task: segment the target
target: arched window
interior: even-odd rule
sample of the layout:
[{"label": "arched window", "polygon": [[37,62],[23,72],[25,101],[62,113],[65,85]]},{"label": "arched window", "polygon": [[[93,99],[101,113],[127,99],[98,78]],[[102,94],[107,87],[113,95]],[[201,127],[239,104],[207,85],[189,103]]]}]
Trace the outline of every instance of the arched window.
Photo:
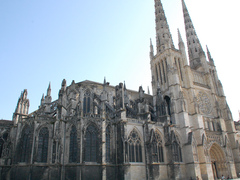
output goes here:
[{"label": "arched window", "polygon": [[171,101],[170,97],[166,96],[164,98],[166,102],[167,105],[168,115],[171,116]]},{"label": "arched window", "polygon": [[31,152],[31,145],[32,141],[31,130],[29,126],[27,126],[23,129],[22,133],[22,136],[20,141],[19,150],[20,155],[19,156],[19,162],[28,162],[29,160],[29,159]]},{"label": "arched window", "polygon": [[46,163],[47,162],[48,152],[48,144],[49,136],[49,132],[47,127],[45,127],[41,129],[39,134],[38,141],[38,145],[37,158],[37,162],[42,162]]},{"label": "arched window", "polygon": [[158,71],[157,66],[156,64],[155,67],[156,75],[157,83],[159,80]]},{"label": "arched window", "polygon": [[172,136],[172,149],[173,157],[173,161],[178,162],[182,162],[182,155],[181,151],[180,142],[177,136],[176,137],[174,133]]},{"label": "arched window", "polygon": [[85,142],[85,161],[88,162],[97,162],[98,158],[99,148],[98,133],[96,127],[94,125],[90,125],[90,127],[89,125],[86,131]]},{"label": "arched window", "polygon": [[151,144],[152,150],[152,161],[155,162],[164,162],[163,150],[162,143],[162,139],[159,133],[152,131],[152,140]]},{"label": "arched window", "polygon": [[129,162],[142,162],[142,149],[141,140],[136,130],[134,129],[133,129],[130,134],[128,138],[128,152]]},{"label": "arched window", "polygon": [[72,128],[70,134],[70,138],[69,153],[69,163],[72,163],[77,162],[78,149],[77,138],[77,131],[75,126],[72,126]]},{"label": "arched window", "polygon": [[110,144],[111,144],[110,141],[110,135],[111,131],[110,133],[110,129],[109,125],[106,129],[106,162],[110,162],[111,147]]},{"label": "arched window", "polygon": [[84,113],[89,113],[90,111],[90,106],[91,104],[90,100],[91,100],[90,96],[90,92],[91,91],[87,90],[84,95],[83,106],[83,113],[86,114]]}]

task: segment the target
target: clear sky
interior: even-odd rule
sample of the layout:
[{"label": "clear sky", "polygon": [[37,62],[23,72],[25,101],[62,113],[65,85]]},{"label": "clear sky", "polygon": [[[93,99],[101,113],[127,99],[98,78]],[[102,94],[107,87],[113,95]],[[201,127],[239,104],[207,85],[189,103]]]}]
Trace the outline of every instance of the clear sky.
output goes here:
[{"label": "clear sky", "polygon": [[[155,27],[154,0],[100,0],[40,0],[0,0],[0,7],[0,90],[0,119],[11,120],[21,91],[27,88],[30,101],[30,113],[38,108],[42,94],[46,92],[49,82],[51,82],[53,100],[57,99],[62,80],[66,79],[69,86],[72,80],[76,82],[87,80],[103,82],[104,77],[114,86],[125,80],[128,89],[137,90],[141,84],[147,93],[147,86],[151,86],[151,79],[149,53],[149,39],[152,38],[155,47]],[[239,54],[240,48],[239,44],[240,40],[239,10],[240,0],[185,0],[187,6],[198,36],[203,47],[207,44],[217,67],[218,75],[222,82],[227,100],[232,112],[234,120],[239,120],[238,111],[240,107],[240,88],[239,75],[240,59]],[[183,39],[186,39],[185,34],[181,0],[162,0],[164,8],[176,48],[178,47],[177,38],[177,28],[180,29]]]}]

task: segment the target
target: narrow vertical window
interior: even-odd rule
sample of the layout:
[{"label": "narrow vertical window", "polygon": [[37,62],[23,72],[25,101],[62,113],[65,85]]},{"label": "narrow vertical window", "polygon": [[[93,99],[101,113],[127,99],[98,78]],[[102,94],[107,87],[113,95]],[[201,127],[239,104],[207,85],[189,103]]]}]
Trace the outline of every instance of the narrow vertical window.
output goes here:
[{"label": "narrow vertical window", "polygon": [[85,161],[88,162],[97,162],[99,150],[98,149],[98,145],[99,147],[98,142],[99,144],[98,139],[97,135],[98,135],[96,127],[92,125],[91,125],[87,128],[86,132],[85,149]]},{"label": "narrow vertical window", "polygon": [[132,162],[142,162],[142,149],[141,140],[136,130],[134,129],[133,129],[130,134],[128,138],[128,152],[127,152],[129,156],[129,161]]},{"label": "narrow vertical window", "polygon": [[49,132],[47,127],[45,127],[41,129],[39,134],[38,145],[37,161],[39,162],[43,162],[45,163],[47,162],[48,152],[48,144],[49,136]]},{"label": "narrow vertical window", "polygon": [[77,145],[78,147],[77,140],[77,131],[75,126],[72,126],[72,128],[70,134],[70,139],[69,154],[69,162],[72,163],[77,162],[77,156],[78,152],[77,149],[78,151]]},{"label": "narrow vertical window", "polygon": [[152,161],[155,162],[164,162],[163,154],[162,139],[159,133],[154,133],[156,132],[152,131],[152,139],[151,137],[152,141],[151,143],[152,151]]},{"label": "narrow vertical window", "polygon": [[156,77],[157,83],[159,81],[158,72],[157,65],[155,65]]},{"label": "narrow vertical window", "polygon": [[162,60],[163,73],[164,79],[165,84],[166,82],[166,78],[165,69],[163,61]]},{"label": "narrow vertical window", "polygon": [[172,146],[173,160],[176,162],[182,162],[182,155],[181,150],[180,143],[178,139],[175,135],[173,135],[172,142]]},{"label": "narrow vertical window", "polygon": [[160,64],[161,63],[158,63],[159,71],[161,84],[163,84],[162,75]]},{"label": "narrow vertical window", "polygon": [[31,130],[29,126],[27,126],[23,129],[22,134],[22,135],[19,146],[19,154],[20,152],[19,162],[28,162],[29,160],[29,159],[31,152],[31,141],[32,137],[31,134]]},{"label": "narrow vertical window", "polygon": [[110,143],[110,129],[109,125],[106,129],[106,162],[110,162],[110,157],[111,151],[110,153],[111,148]]},{"label": "narrow vertical window", "polygon": [[83,104],[83,113],[85,114],[90,112],[91,108],[90,109],[91,104],[90,91],[88,90],[87,89],[84,95]]}]

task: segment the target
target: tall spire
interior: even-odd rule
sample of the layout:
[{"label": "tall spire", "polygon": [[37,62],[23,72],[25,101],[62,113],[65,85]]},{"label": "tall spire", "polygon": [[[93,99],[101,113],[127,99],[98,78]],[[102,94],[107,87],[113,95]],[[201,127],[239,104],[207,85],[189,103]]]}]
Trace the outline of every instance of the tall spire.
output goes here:
[{"label": "tall spire", "polygon": [[189,58],[190,62],[190,66],[193,68],[195,68],[201,65],[200,57],[203,53],[203,51],[202,47],[198,38],[194,27],[188,11],[185,3],[184,0],[182,0],[182,6],[184,19],[185,27],[187,42]]},{"label": "tall spire", "polygon": [[172,37],[169,29],[169,25],[168,25],[164,10],[162,5],[161,0],[155,0],[155,16],[156,28],[157,52],[160,52],[164,50],[164,49],[173,48],[174,48]]}]

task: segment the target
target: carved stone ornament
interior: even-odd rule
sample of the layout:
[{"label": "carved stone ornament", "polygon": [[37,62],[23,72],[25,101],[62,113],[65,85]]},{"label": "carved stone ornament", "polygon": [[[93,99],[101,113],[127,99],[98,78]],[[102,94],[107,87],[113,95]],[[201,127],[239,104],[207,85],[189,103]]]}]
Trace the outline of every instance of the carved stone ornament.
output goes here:
[{"label": "carved stone ornament", "polygon": [[199,111],[200,109],[201,113],[206,114],[210,114],[212,110],[212,105],[210,101],[210,100],[206,94],[207,93],[201,92],[199,92],[197,97],[197,101],[199,106]]}]

